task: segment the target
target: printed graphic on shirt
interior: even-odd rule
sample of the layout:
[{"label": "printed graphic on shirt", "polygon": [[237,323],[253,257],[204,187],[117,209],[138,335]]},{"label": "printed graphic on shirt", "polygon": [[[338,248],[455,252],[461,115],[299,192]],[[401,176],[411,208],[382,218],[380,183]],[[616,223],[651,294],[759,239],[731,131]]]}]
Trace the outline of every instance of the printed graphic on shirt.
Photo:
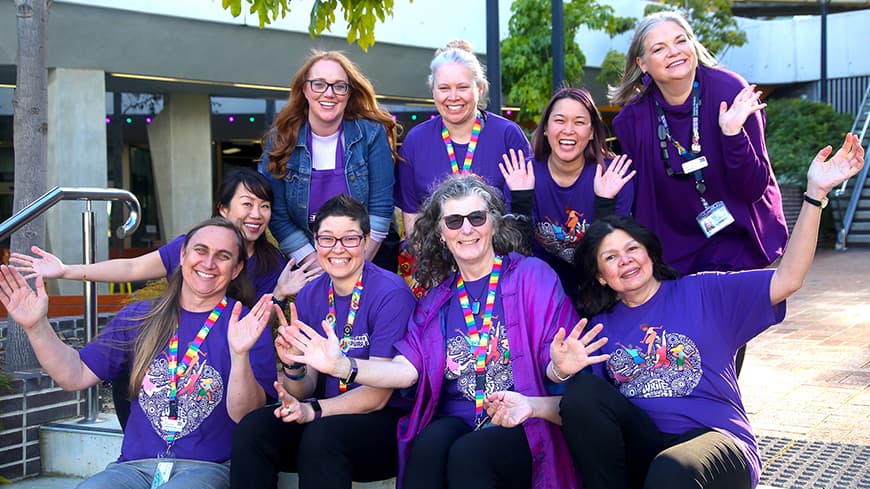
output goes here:
[{"label": "printed graphic on shirt", "polygon": [[612,352],[607,364],[609,373],[616,382],[621,393],[627,397],[635,398],[679,397],[689,395],[702,377],[700,353],[692,340],[684,334],[667,332],[663,326],[654,326],[642,324],[638,336],[639,343],[626,345],[617,342],[618,349]]},{"label": "printed graphic on shirt", "polygon": [[566,215],[562,223],[547,216],[535,224],[535,237],[539,244],[548,252],[569,263],[573,263],[573,258],[576,247],[585,233],[588,224],[583,213],[566,206],[565,211]]},{"label": "printed graphic on shirt", "polygon": [[[472,352],[470,340],[463,330],[456,329],[459,336],[450,337],[447,342],[445,375],[446,381],[457,381],[457,387],[466,399],[474,401],[476,381],[475,367],[476,361]],[[493,315],[492,320],[494,324],[487,353],[486,368],[486,382],[485,395],[512,388],[513,384],[512,371],[510,364],[510,350],[504,324],[500,322],[497,316]]]},{"label": "printed graphic on shirt", "polygon": [[[178,417],[182,424],[182,431],[175,436],[176,440],[196,430],[221,401],[224,393],[224,382],[218,371],[209,364],[201,350],[192,365],[179,380],[177,387]],[[162,418],[169,415],[170,378],[168,371],[168,358],[165,353],[153,361],[144,377],[138,400],[140,406],[156,433],[165,438],[168,434],[161,426]]]}]

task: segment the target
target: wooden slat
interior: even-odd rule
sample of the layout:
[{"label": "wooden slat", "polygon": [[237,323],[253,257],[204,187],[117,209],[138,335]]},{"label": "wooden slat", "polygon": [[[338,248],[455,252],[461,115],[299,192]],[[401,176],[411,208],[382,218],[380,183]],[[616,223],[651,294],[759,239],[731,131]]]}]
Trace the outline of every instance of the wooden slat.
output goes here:
[{"label": "wooden slat", "polygon": [[[57,296],[49,296],[49,306],[48,317],[76,316],[83,316],[84,312],[84,303],[83,296],[79,295],[59,295]],[[108,295],[99,295],[97,300],[98,308],[98,313],[102,313],[117,312],[130,302],[130,294],[110,294]],[[7,313],[4,307],[0,304],[0,318],[6,319]]]}]

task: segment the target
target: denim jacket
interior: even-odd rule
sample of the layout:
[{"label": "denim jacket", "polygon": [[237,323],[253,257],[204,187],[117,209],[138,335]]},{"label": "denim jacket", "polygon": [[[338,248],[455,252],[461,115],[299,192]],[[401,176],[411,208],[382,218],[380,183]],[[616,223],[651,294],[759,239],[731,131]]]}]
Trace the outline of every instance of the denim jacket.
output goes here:
[{"label": "denim jacket", "polygon": [[[346,119],[342,122],[343,144],[345,155],[345,173],[350,196],[363,203],[368,210],[372,230],[386,234],[393,214],[394,163],[385,128],[380,123],[364,119],[350,120]],[[287,171],[283,178],[276,179],[266,169],[274,135],[268,135],[265,141],[263,156],[259,168],[269,181],[273,190],[272,216],[269,227],[281,250],[288,256],[306,247],[313,251],[313,236],[308,227],[308,208],[312,168],[311,153],[307,146],[308,122],[300,128],[295,149],[287,162]]]}]

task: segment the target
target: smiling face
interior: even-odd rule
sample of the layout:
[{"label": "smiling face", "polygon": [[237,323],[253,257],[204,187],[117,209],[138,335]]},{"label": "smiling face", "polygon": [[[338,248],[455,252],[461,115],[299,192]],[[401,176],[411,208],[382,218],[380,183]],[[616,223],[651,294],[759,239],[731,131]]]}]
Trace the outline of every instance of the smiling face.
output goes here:
[{"label": "smiling face", "polygon": [[228,206],[221,206],[219,210],[220,215],[234,224],[241,230],[250,252],[253,244],[265,231],[271,218],[271,203],[260,198],[243,184],[239,184]]},{"label": "smiling face", "polygon": [[658,287],[658,282],[653,275],[653,263],[648,254],[646,247],[622,229],[615,229],[602,240],[597,252],[598,280],[602,285],[606,285],[622,297],[631,296],[649,297],[646,293]]},{"label": "smiling face", "polygon": [[643,43],[643,54],[636,59],[638,66],[658,83],[664,83],[677,80],[684,80],[693,76],[698,64],[697,56],[686,33],[680,25],[671,21],[665,21],[652,28]]},{"label": "smiling face", "polygon": [[[350,93],[343,95],[336,95],[331,87],[322,93],[316,93],[311,88],[311,84],[306,82],[303,87],[303,92],[309,106],[309,122],[316,134],[327,137],[336,131],[343,118],[348,99],[352,94],[352,87]],[[349,83],[348,75],[338,62],[326,59],[322,59],[312,65],[307,75],[307,80],[320,80],[330,83],[342,82]]]},{"label": "smiling face", "polygon": [[181,250],[182,296],[186,304],[194,304],[221,298],[225,294],[230,282],[242,271],[243,263],[239,258],[238,239],[235,233],[230,228],[215,226],[206,226],[196,231],[192,236],[188,236],[187,245]]},{"label": "smiling face", "polygon": [[[332,279],[338,290],[344,289],[340,286],[346,284],[352,289],[365,263],[365,251],[367,236],[357,247],[347,248],[341,242],[336,241],[334,247],[330,248],[324,247],[315,241],[318,262],[321,267]],[[317,236],[328,236],[339,238],[364,235],[360,225],[356,220],[345,216],[331,216],[324,219],[317,230]]]},{"label": "smiling face", "polygon": [[545,133],[552,152],[550,157],[554,158],[563,163],[583,163],[583,154],[588,144],[593,138],[594,134],[591,115],[584,105],[578,101],[570,98],[564,98],[555,102],[546,124]]},{"label": "smiling face", "polygon": [[484,87],[476,85],[472,71],[468,67],[457,63],[448,63],[439,67],[434,73],[432,86],[435,105],[439,113],[448,124],[461,125],[474,119],[477,112],[479,101],[483,93]]},{"label": "smiling face", "polygon": [[[492,216],[488,212],[485,201],[479,195],[472,195],[461,198],[448,200],[444,203],[441,218],[439,222],[440,231],[445,243],[461,270],[474,269],[483,264],[490,264],[494,255],[493,239],[494,227]],[[482,211],[487,214],[485,223],[476,227],[471,224],[467,218],[463,220],[460,229],[449,229],[445,223],[444,217],[452,215],[467,215],[477,211]]]}]

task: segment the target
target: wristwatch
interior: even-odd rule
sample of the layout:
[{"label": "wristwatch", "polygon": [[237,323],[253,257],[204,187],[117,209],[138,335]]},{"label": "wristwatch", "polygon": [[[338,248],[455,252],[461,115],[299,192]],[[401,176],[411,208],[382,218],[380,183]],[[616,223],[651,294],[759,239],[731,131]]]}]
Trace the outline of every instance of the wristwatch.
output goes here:
[{"label": "wristwatch", "polygon": [[811,197],[806,193],[803,194],[803,200],[810,204],[823,209],[828,205],[829,200],[827,197],[823,197],[821,200],[817,200]]}]

